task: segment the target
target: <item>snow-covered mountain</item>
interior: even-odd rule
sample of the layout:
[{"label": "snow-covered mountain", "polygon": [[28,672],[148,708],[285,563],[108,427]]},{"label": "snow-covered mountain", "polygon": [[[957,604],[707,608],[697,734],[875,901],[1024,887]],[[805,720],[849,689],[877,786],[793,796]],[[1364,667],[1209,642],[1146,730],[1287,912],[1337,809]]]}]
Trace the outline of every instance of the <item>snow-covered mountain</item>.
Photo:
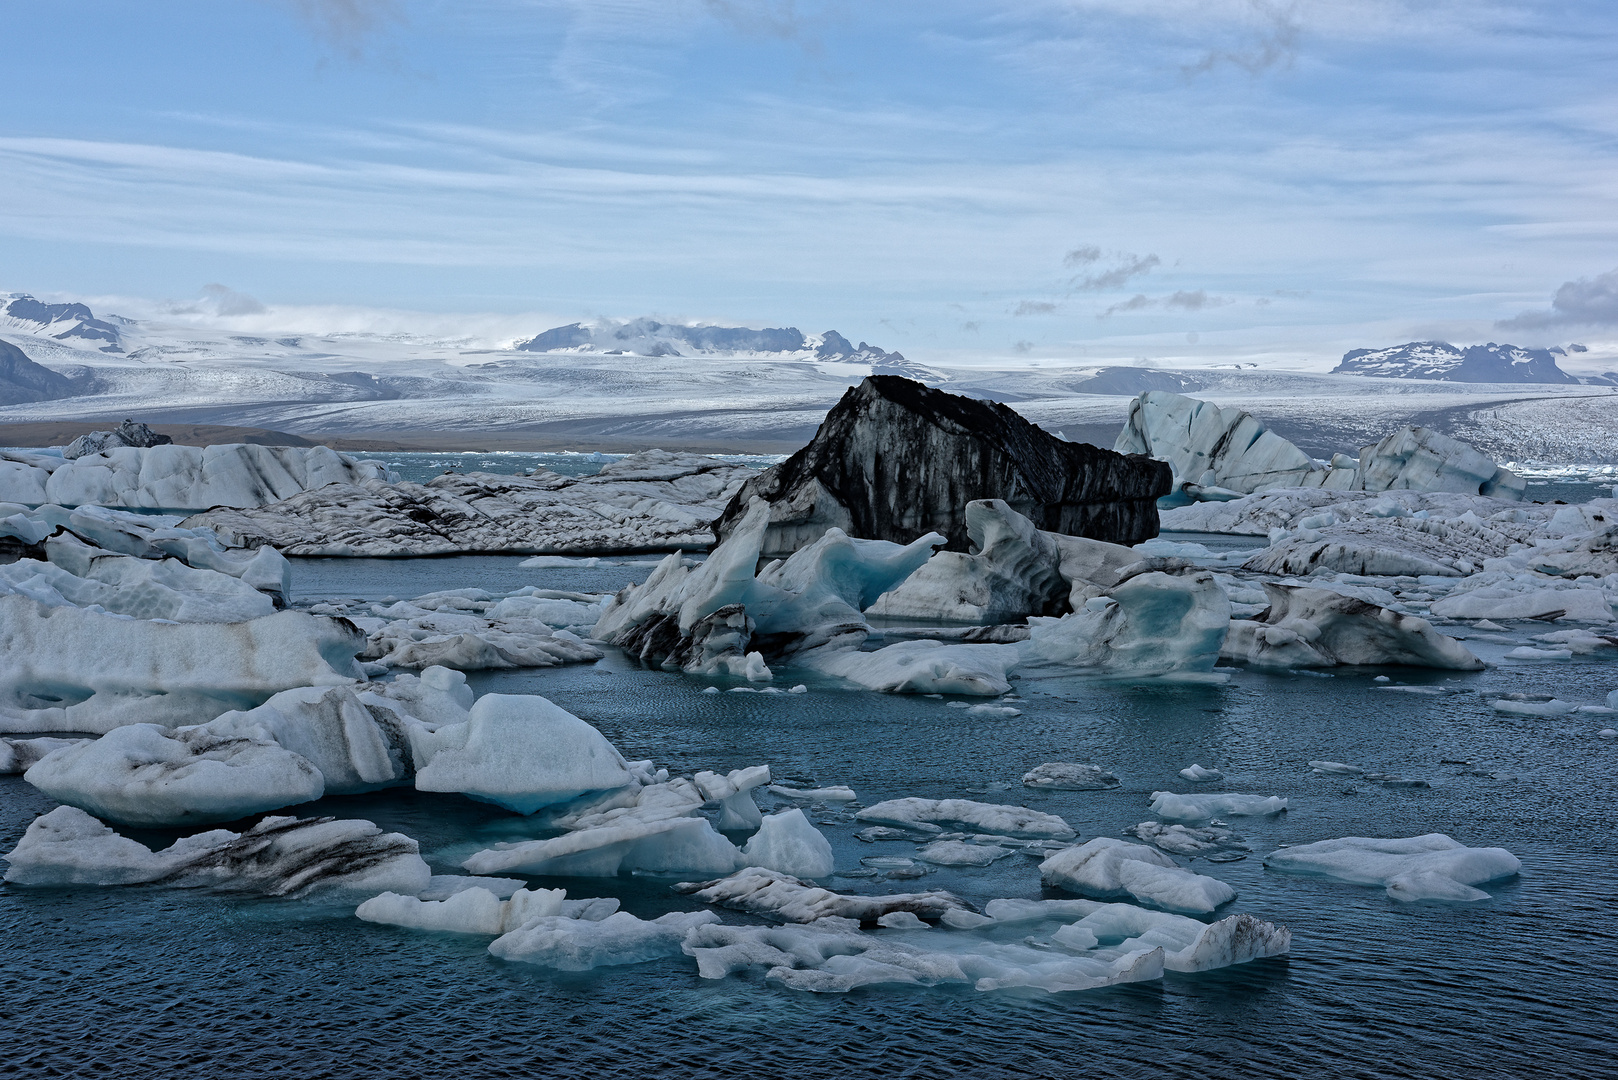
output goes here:
[{"label": "snow-covered mountain", "polygon": [[1376,350],[1358,349],[1347,352],[1332,373],[1379,377],[1485,383],[1579,383],[1579,379],[1561,370],[1556,363],[1557,357],[1567,355],[1562,348],[1535,349],[1492,343],[1462,348],[1446,342],[1417,342]]},{"label": "snow-covered mountain", "polygon": [[556,327],[513,345],[519,351],[542,353],[566,352],[653,357],[717,357],[766,356],[869,365],[873,373],[898,374],[920,379],[935,379],[938,373],[906,360],[898,351],[889,352],[861,340],[857,346],[833,329],[818,335],[806,335],[794,327],[761,329],[662,323],[647,317],[623,322],[604,320],[593,324],[577,323]]},{"label": "snow-covered mountain", "polygon": [[81,303],[44,303],[27,294],[0,295],[0,328],[15,329],[59,340],[80,339],[107,353],[123,352],[119,327],[95,317],[90,308]]}]

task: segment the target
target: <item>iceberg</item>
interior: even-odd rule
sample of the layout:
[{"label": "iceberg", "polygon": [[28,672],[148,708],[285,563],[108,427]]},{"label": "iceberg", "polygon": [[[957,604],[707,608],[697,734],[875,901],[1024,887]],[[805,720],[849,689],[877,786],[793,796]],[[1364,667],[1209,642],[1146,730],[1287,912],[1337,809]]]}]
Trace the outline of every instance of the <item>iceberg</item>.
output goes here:
[{"label": "iceberg", "polygon": [[434,901],[392,892],[384,892],[360,904],[354,914],[365,921],[432,931],[497,936],[518,928],[535,919],[562,915],[565,890],[517,889],[505,900],[484,887],[474,886],[456,892],[442,900]]},{"label": "iceberg", "polygon": [[1352,884],[1383,886],[1390,897],[1399,901],[1433,900],[1470,901],[1490,898],[1475,886],[1516,875],[1522,866],[1517,858],[1503,848],[1469,848],[1441,833],[1411,837],[1382,839],[1355,837],[1327,840],[1278,850],[1265,859],[1265,867],[1288,872],[1317,875]]},{"label": "iceberg", "polygon": [[1435,630],[1427,620],[1406,615],[1336,590],[1265,582],[1263,586],[1270,605],[1253,620],[1232,620],[1222,651],[1223,658],[1257,667],[1282,669],[1355,665],[1402,665],[1454,670],[1481,670],[1484,664],[1461,643]]},{"label": "iceberg", "polygon": [[1093,765],[1078,763],[1061,763],[1053,762],[1040,765],[1023,776],[1023,784],[1028,787],[1067,790],[1103,790],[1117,788],[1121,783],[1117,777]]},{"label": "iceberg", "polygon": [[1055,853],[1039,865],[1044,883],[1095,896],[1128,895],[1142,903],[1176,913],[1205,914],[1234,899],[1236,892],[1224,882],[1181,868],[1168,856],[1151,847],[1100,836],[1084,844]]},{"label": "iceberg", "polygon": [[864,896],[841,894],[800,880],[788,874],[762,867],[746,867],[724,878],[707,882],[682,884],[676,888],[702,902],[794,923],[811,923],[832,917],[873,925],[881,918],[895,912],[908,912],[922,919],[937,920],[949,911],[967,909],[965,902],[945,891]]},{"label": "iceberg", "polygon": [[1106,677],[1210,678],[1230,624],[1230,600],[1209,571],[1180,573],[1149,571],[1129,577],[1103,595],[1086,600],[1081,608],[1059,619],[1030,618],[1030,639],[1016,646],[1021,656],[1019,671],[1025,677],[1056,677],[1073,674],[1091,674]]},{"label": "iceberg", "polygon": [[384,833],[369,821],[314,818],[268,817],[241,834],[219,829],[184,837],[158,852],[116,833],[80,809],[64,805],[34,820],[14,850],[3,857],[11,865],[4,878],[8,883],[34,886],[121,885],[150,882],[185,887],[210,887],[275,896],[301,897],[317,891],[367,892],[392,891],[414,896],[426,888],[432,876],[413,839],[396,833]]},{"label": "iceberg", "polygon": [[881,802],[856,812],[856,820],[878,825],[904,827],[956,825],[991,834],[1027,839],[1068,840],[1077,834],[1061,817],[1024,807],[984,803],[960,799],[903,798]]},{"label": "iceberg", "polygon": [[762,867],[800,878],[822,878],[831,875],[835,864],[831,845],[822,833],[811,824],[801,809],[793,809],[763,818],[758,831],[741,851],[747,865]]},{"label": "iceberg", "polygon": [[1287,799],[1234,793],[1214,793],[1178,794],[1164,791],[1152,792],[1151,811],[1169,821],[1200,822],[1223,816],[1266,816],[1287,810]]},{"label": "iceberg", "polygon": [[145,621],[77,607],[51,607],[24,595],[0,595],[0,638],[8,642],[8,662],[0,671],[0,732],[80,731],[99,734],[128,723],[151,722],[169,726],[204,722],[229,709],[254,707],[283,689],[348,684],[362,676],[353,659],[364,640],[351,623],[287,610],[238,623],[173,623]]},{"label": "iceberg", "polygon": [[601,733],[584,721],[539,696],[487,694],[473,703],[466,721],[413,732],[413,748],[418,765],[414,784],[421,791],[459,792],[524,814],[589,793],[626,787],[633,779],[622,756]]},{"label": "iceberg", "polygon": [[681,947],[688,931],[719,921],[711,911],[672,912],[651,920],[643,920],[621,911],[598,921],[552,916],[529,919],[519,928],[506,933],[491,943],[488,952],[503,960],[533,964],[565,971],[586,971],[605,966],[633,964],[681,954]]},{"label": "iceberg", "polygon": [[597,555],[707,548],[714,541],[710,524],[745,479],[756,474],[753,468],[704,456],[652,450],[609,463],[593,476],[569,477],[540,469],[531,476],[449,472],[422,484],[363,477],[280,497],[281,501],[251,509],[216,508],[188,519],[186,524],[211,527],[228,547],[272,546],[289,555],[394,557],[481,553]]}]

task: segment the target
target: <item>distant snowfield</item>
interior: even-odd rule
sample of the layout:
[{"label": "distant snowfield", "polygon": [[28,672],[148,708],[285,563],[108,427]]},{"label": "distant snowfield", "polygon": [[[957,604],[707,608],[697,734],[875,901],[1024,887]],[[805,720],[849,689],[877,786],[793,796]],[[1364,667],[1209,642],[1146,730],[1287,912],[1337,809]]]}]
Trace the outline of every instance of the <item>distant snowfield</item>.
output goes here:
[{"label": "distant snowfield", "polygon": [[[537,449],[575,444],[595,449],[691,448],[786,452],[807,441],[828,407],[871,371],[866,364],[818,361],[812,354],[644,356],[581,352],[529,353],[413,333],[246,334],[174,324],[117,320],[125,352],[101,353],[92,340],[57,340],[19,326],[0,326],[0,337],[21,347],[33,361],[88,382],[83,396],[0,406],[0,423],[136,419],[156,423],[199,423],[268,428],[300,435],[356,438],[454,433],[533,438]],[[1421,423],[1466,439],[1499,460],[1584,464],[1618,462],[1618,388],[1582,385],[1467,384],[1248,368],[1172,368],[1187,394],[1246,409],[1315,456],[1357,449],[1404,423]],[[1044,360],[1003,367],[928,365],[929,381],[953,392],[1002,401],[1045,428],[1110,447],[1134,391],[1158,387],[1154,370]],[[1085,385],[1103,371],[1106,394]]]}]

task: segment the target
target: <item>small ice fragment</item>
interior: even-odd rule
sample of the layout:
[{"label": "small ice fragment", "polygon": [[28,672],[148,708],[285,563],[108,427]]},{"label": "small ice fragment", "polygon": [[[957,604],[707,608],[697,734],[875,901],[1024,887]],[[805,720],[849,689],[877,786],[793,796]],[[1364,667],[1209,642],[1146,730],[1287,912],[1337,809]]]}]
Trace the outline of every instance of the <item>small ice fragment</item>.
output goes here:
[{"label": "small ice fragment", "polygon": [[786,692],[790,694],[804,694],[808,692],[808,687],[804,684],[799,684],[790,688]]},{"label": "small ice fragment", "polygon": [[1533,716],[1559,716],[1572,712],[1575,706],[1571,703],[1555,698],[1545,701],[1519,701],[1502,698],[1490,703],[1495,711],[1516,715]]},{"label": "small ice fragment", "polygon": [[942,831],[940,827],[929,823],[917,823],[911,828],[897,828],[886,826],[873,826],[855,832],[855,838],[865,842],[892,841],[917,841],[940,838]]},{"label": "small ice fragment", "polygon": [[1392,680],[1386,675],[1379,675],[1374,678],[1373,682],[1383,683],[1387,683]]},{"label": "small ice fragment", "polygon": [[962,709],[967,709],[972,707],[969,702],[955,701],[950,701],[946,703],[948,707]]},{"label": "small ice fragment", "polygon": [[1120,787],[1120,781],[1116,776],[1090,764],[1076,763],[1050,762],[1038,766],[1024,775],[1023,785],[1035,788],[1067,790],[1102,790]]},{"label": "small ice fragment", "polygon": [[1571,649],[1539,649],[1527,646],[1522,646],[1507,652],[1504,658],[1516,660],[1560,660],[1571,659],[1572,653]]},{"label": "small ice fragment", "polygon": [[1319,772],[1336,775],[1361,775],[1365,773],[1364,769],[1359,767],[1331,761],[1309,761],[1309,766]]},{"label": "small ice fragment", "polygon": [[914,860],[901,856],[869,856],[861,859],[861,863],[866,866],[882,869],[899,868],[907,868],[914,865]]},{"label": "small ice fragment", "polygon": [[700,691],[705,694],[716,694],[720,692],[719,688],[716,686],[709,686]]},{"label": "small ice fragment", "polygon": [[836,786],[813,789],[798,789],[772,784],[767,789],[770,793],[797,800],[835,802],[849,802],[857,799],[857,795],[852,789],[845,786]]},{"label": "small ice fragment", "polygon": [[1604,739],[1611,739],[1618,738],[1618,730],[1611,728],[1606,728],[1598,732],[1598,737]]},{"label": "small ice fragment", "polygon": [[1010,706],[986,704],[971,705],[967,711],[973,714],[1013,717],[1022,715],[1021,711]]},{"label": "small ice fragment", "polygon": [[994,923],[996,920],[988,916],[962,909],[951,909],[944,912],[939,921],[947,928],[959,930],[972,930]]},{"label": "small ice fragment", "polygon": [[877,922],[880,926],[893,929],[930,929],[929,925],[913,913],[908,911],[893,911],[878,917]]},{"label": "small ice fragment", "polygon": [[1179,775],[1189,781],[1196,782],[1213,782],[1223,780],[1224,774],[1216,768],[1203,768],[1200,764],[1194,763],[1188,767],[1179,771]]},{"label": "small ice fragment", "polygon": [[1472,624],[1474,628],[1489,631],[1503,632],[1507,628],[1487,619],[1483,619]]}]

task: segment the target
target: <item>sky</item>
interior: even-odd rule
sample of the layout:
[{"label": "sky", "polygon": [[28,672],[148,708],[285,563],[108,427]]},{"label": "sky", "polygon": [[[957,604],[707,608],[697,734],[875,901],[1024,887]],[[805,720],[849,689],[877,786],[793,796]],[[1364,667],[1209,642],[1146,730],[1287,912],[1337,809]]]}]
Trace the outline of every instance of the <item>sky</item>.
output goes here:
[{"label": "sky", "polygon": [[1539,345],[1618,341],[1618,4],[1492,0],[313,0],[56,0],[6,6],[7,62],[0,66],[0,287],[136,315],[173,311],[221,321],[275,318],[519,333],[582,319],[639,317],[840,332],[928,362],[1052,360],[1319,366],[1348,350],[1432,338]]}]

